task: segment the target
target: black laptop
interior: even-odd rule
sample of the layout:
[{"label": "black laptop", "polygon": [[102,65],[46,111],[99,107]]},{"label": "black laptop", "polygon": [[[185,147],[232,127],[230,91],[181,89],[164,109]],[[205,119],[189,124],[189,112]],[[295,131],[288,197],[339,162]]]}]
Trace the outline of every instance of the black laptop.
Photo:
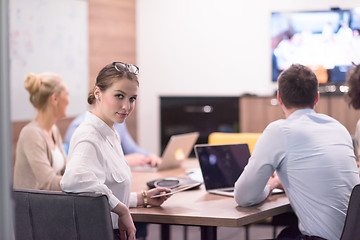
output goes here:
[{"label": "black laptop", "polygon": [[205,188],[210,193],[228,196],[234,196],[234,185],[246,166],[250,157],[250,153],[248,144],[232,144],[220,145],[198,144],[194,146],[196,156],[199,162],[204,181]]}]

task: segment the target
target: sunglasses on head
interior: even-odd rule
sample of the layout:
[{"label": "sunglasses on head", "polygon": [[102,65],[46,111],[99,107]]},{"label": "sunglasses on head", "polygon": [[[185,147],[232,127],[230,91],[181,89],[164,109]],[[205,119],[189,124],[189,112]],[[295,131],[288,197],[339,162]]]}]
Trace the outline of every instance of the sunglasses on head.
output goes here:
[{"label": "sunglasses on head", "polygon": [[114,66],[117,71],[121,72],[125,70],[136,75],[139,73],[139,69],[136,65],[124,63],[122,62],[113,62],[112,65]]}]

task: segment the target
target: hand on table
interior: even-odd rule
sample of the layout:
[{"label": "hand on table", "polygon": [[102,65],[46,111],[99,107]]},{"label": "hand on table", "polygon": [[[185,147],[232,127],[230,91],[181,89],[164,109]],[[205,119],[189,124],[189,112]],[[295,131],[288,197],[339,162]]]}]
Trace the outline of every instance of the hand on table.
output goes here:
[{"label": "hand on table", "polygon": [[152,165],[150,166],[155,166],[161,163],[161,158],[160,158],[154,154],[150,154],[149,156],[146,156],[142,154],[138,153],[132,153],[134,154],[129,154],[125,155],[125,158],[129,165],[132,166],[142,166],[148,164]]},{"label": "hand on table", "polygon": [[154,167],[161,164],[162,161],[160,157],[154,154],[150,154],[147,158],[149,164]]},{"label": "hand on table", "polygon": [[269,179],[267,183],[267,185],[270,185],[271,190],[276,189],[274,188],[283,189],[283,187],[279,178],[277,174],[276,173],[275,171],[274,173]]}]

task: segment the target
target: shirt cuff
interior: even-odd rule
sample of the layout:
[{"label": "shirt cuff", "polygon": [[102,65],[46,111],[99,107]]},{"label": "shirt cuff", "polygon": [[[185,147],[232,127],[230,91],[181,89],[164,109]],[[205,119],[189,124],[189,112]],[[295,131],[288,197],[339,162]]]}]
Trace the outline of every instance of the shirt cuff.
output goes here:
[{"label": "shirt cuff", "polygon": [[131,192],[130,194],[129,207],[137,207],[138,201],[137,197],[137,193],[135,192]]},{"label": "shirt cuff", "polygon": [[267,196],[271,193],[272,189],[271,191],[271,186],[268,184],[267,184],[264,189],[264,193],[266,197]]},{"label": "shirt cuff", "polygon": [[120,200],[116,198],[113,194],[110,194],[109,197],[109,202],[111,209],[115,208],[116,206],[120,201]]}]

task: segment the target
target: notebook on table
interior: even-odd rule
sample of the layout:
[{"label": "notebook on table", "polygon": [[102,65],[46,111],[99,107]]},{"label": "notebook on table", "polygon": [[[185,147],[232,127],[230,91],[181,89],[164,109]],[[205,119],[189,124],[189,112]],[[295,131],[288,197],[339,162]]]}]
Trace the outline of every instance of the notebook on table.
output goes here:
[{"label": "notebook on table", "polygon": [[198,144],[194,147],[197,160],[198,159],[203,178],[205,187],[207,192],[217,194],[228,196],[234,196],[234,185],[246,166],[250,157],[250,152],[247,144],[232,144],[220,145]]},{"label": "notebook on table", "polygon": [[141,166],[135,166],[131,168],[134,171],[159,171],[171,169],[175,168],[180,167],[183,161],[189,157],[191,151],[199,136],[199,132],[192,132],[188,133],[173,135],[171,136],[169,141],[166,146],[164,151],[161,157],[162,161],[160,165],[153,167],[149,165]]}]

